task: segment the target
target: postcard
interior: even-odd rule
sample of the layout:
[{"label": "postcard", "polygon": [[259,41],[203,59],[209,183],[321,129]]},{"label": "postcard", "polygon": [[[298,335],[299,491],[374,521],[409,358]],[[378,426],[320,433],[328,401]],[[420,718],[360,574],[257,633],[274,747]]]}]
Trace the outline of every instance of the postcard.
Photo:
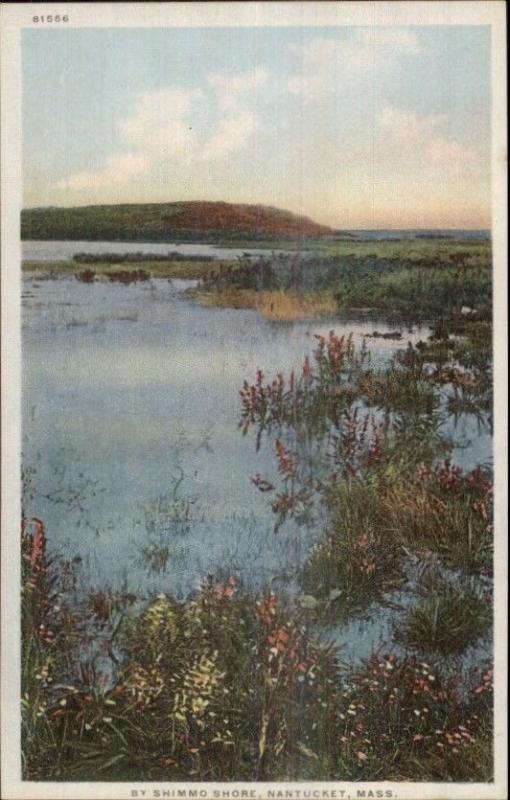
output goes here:
[{"label": "postcard", "polygon": [[312,2],[6,3],[1,7],[2,166],[2,796],[5,800],[169,798],[173,800],[455,800],[502,800],[506,795],[506,299],[507,261],[505,7],[502,2]]}]

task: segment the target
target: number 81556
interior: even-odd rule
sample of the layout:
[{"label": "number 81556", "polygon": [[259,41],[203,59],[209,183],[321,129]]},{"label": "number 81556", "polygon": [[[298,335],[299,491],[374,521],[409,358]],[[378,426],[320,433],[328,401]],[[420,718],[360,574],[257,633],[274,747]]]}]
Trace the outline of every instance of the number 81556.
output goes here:
[{"label": "number 81556", "polygon": [[32,21],[35,23],[58,23],[63,22],[65,23],[69,21],[68,15],[60,15],[52,15],[34,16]]}]

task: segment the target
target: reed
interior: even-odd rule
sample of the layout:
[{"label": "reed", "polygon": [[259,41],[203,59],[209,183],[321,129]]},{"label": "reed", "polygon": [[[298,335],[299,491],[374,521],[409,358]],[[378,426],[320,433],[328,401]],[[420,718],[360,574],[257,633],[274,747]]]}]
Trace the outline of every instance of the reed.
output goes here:
[{"label": "reed", "polygon": [[[46,583],[45,527],[25,525],[23,722],[23,773],[25,780],[114,780],[203,781],[328,779],[335,780],[416,779],[416,761],[423,780],[489,780],[492,772],[490,742],[492,674],[489,668],[465,676],[462,695],[457,681],[444,674],[438,664],[378,651],[357,667],[343,667],[334,648],[317,640],[299,609],[271,591],[247,594],[234,576],[219,579],[209,576],[197,593],[182,603],[163,593],[143,603],[119,595],[89,594],[84,604],[74,601],[74,611],[62,625],[71,590],[62,580],[53,590]],[[99,648],[95,668],[85,669],[82,656],[93,645]],[[73,652],[81,659],[81,673],[73,673]],[[55,661],[56,653],[68,652],[68,663]],[[109,654],[111,671],[97,668]],[[51,629],[39,621],[51,613]],[[37,607],[33,602],[34,585],[38,593]],[[120,615],[113,631],[108,625]],[[64,633],[69,646],[62,648]],[[59,569],[52,573],[60,581]]]}]

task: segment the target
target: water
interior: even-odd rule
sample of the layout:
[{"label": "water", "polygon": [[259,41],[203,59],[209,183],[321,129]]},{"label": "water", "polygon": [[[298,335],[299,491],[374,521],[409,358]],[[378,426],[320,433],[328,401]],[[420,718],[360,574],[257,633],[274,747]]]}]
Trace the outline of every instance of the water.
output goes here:
[{"label": "water", "polygon": [[[27,513],[44,519],[53,551],[75,561],[86,585],[122,587],[142,594],[161,590],[183,598],[200,584],[206,575],[220,571],[240,577],[247,585],[295,588],[295,569],[304,562],[315,533],[287,522],[276,534],[270,496],[257,490],[250,479],[257,473],[276,482],[274,450],[267,441],[257,453],[253,434],[244,438],[238,428],[240,405],[238,392],[245,378],[252,381],[259,366],[269,376],[298,367],[315,346],[314,334],[353,333],[357,347],[376,328],[383,333],[392,329],[381,319],[320,320],[280,324],[262,319],[255,311],[210,308],[197,305],[182,292],[193,282],[157,280],[125,286],[107,283],[84,284],[72,278],[45,281],[32,274],[23,281],[23,446],[25,467],[36,471],[28,491]],[[490,459],[490,435],[477,432],[474,421],[464,416],[456,438],[472,444],[457,451],[457,460],[468,467]],[[400,340],[368,339],[375,364],[384,363],[396,349],[428,336],[428,328],[415,328]],[[363,652],[368,652],[389,627],[385,611],[364,624]],[[150,558],[163,545],[168,548],[164,571],[149,570]],[[341,635],[355,643],[360,654],[359,624],[354,622]]]},{"label": "water", "polygon": [[201,256],[205,258],[222,259],[234,259],[241,256],[245,253],[255,256],[268,254],[267,250],[228,248],[208,244],[192,243],[163,243],[80,241],[40,241],[31,240],[22,242],[22,259],[47,261],[62,260],[71,260],[75,254],[80,253],[94,254],[101,253],[139,253],[159,255],[167,255],[170,251],[190,256]]},{"label": "water", "polygon": [[474,230],[468,229],[375,229],[371,230],[367,229],[351,229],[344,232],[353,234],[361,240],[386,240],[397,239],[406,241],[428,237],[434,238],[443,237],[454,240],[486,241],[490,239],[490,231],[485,229]]}]

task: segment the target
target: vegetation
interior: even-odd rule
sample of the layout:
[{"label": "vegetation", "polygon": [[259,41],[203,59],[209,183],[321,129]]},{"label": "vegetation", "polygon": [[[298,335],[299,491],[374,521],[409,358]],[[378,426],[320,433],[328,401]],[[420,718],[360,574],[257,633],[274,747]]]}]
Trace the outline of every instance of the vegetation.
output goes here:
[{"label": "vegetation", "polygon": [[490,591],[485,590],[472,581],[455,581],[451,579],[439,578],[432,582],[425,582],[420,588],[420,599],[418,604],[409,610],[396,634],[396,638],[415,650],[448,655],[464,651],[468,646],[477,642],[491,627],[492,619],[492,596]]},{"label": "vegetation", "polygon": [[279,254],[256,258],[247,255],[238,259],[222,260],[172,253],[155,257],[145,253],[121,254],[104,253],[92,254],[76,253],[72,261],[24,261],[24,272],[34,272],[43,277],[55,277],[62,274],[85,275],[89,282],[107,278],[122,265],[124,273],[143,270],[153,278],[186,278],[200,281],[197,296],[201,302],[213,306],[256,309],[269,319],[288,321],[303,318],[330,317],[342,312],[360,310],[396,313],[408,320],[435,318],[461,323],[466,317],[482,322],[490,321],[492,302],[492,276],[490,243],[476,240],[467,242],[430,240],[365,242],[359,241],[334,243],[330,238],[328,245],[322,243],[323,253]]},{"label": "vegetation", "polygon": [[[151,262],[155,262],[155,256],[141,251],[126,253],[95,253],[79,252],[73,255],[73,261],[78,263],[87,264],[117,264]],[[158,254],[157,259],[157,263],[162,262],[182,262],[203,264],[204,260],[203,256],[197,255],[189,255],[183,254],[177,251],[171,251],[166,254]]]},{"label": "vegetation", "polygon": [[337,305],[331,294],[326,292],[311,292],[301,295],[289,292],[265,290],[258,292],[244,289],[227,289],[213,292],[204,291],[198,292],[197,297],[200,302],[206,305],[234,308],[254,309],[267,319],[274,321],[290,322],[301,319],[315,318],[324,316],[335,317],[337,310]]},{"label": "vegetation", "polygon": [[261,294],[265,291],[284,293],[300,299],[301,304],[312,303],[314,295],[320,295],[329,315],[333,306],[338,311],[365,309],[399,313],[409,318],[424,318],[437,315],[449,319],[454,315],[469,314],[479,319],[490,319],[492,299],[492,273],[489,243],[476,241],[468,244],[452,242],[438,246],[437,242],[421,241],[417,243],[367,242],[343,243],[340,252],[334,253],[333,246],[326,254],[274,255],[253,260],[247,257],[240,259],[234,271],[210,273],[203,282],[201,295],[210,294],[209,302],[216,305],[236,305],[241,301],[250,307],[255,307]]},{"label": "vegetation", "polygon": [[[42,520],[22,521],[23,595],[23,776],[31,780],[195,780],[379,780],[488,781],[492,779],[493,698],[491,657],[468,660],[469,649],[490,635],[492,615],[493,545],[493,476],[489,464],[463,471],[454,461],[444,422],[469,413],[488,431],[492,425],[492,350],[490,250],[487,244],[421,240],[417,243],[339,243],[351,253],[282,257],[225,262],[169,260],[116,262],[116,258],[87,264],[79,260],[59,269],[95,280],[128,280],[139,271],[152,277],[198,277],[200,302],[256,309],[272,320],[290,320],[364,306],[435,320],[430,338],[397,351],[384,365],[374,363],[367,342],[357,349],[353,336],[320,335],[299,368],[267,377],[261,369],[241,386],[239,429],[247,438],[253,432],[255,447],[274,449],[277,479],[255,474],[251,481],[270,501],[277,531],[290,522],[297,537],[305,527],[314,537],[303,564],[295,568],[293,590],[286,595],[271,588],[249,593],[232,574],[209,575],[198,590],[181,602],[166,593],[143,597],[112,589],[80,586],[71,564],[50,557]],[[167,563],[192,521],[195,498],[181,494],[179,476],[171,495],[151,509],[153,525],[140,552],[152,576],[163,576]],[[366,659],[346,665],[341,650],[328,643],[324,630],[393,606],[399,615],[388,642]]]},{"label": "vegetation", "polygon": [[[70,567],[48,560],[44,527],[40,520],[23,522],[23,777],[32,780],[140,780],[207,780],[362,779],[491,780],[490,724],[492,697],[492,672],[473,670],[464,680],[465,697],[458,693],[458,680],[445,675],[438,666],[420,662],[416,658],[377,653],[356,668],[341,667],[333,651],[316,640],[297,610],[269,591],[254,597],[245,593],[234,578],[208,579],[200,591],[183,604],[162,593],[139,607],[130,596],[94,591],[80,604],[73,595]],[[108,673],[99,669],[107,654],[117,667]]]},{"label": "vegetation", "polygon": [[295,240],[332,234],[332,230],[309,219],[280,209],[261,205],[248,205],[219,202],[173,202],[175,203],[102,205],[67,208],[54,207],[26,209],[21,212],[21,238],[36,240],[73,240],[162,242],[175,241],[199,241],[210,242],[251,238],[256,240],[278,237]]},{"label": "vegetation", "polygon": [[22,262],[22,269],[25,274],[34,273],[39,279],[49,278],[57,278],[65,276],[80,276],[86,273],[90,276],[90,282],[108,280],[111,275],[119,272],[118,263],[127,264],[123,272],[136,274],[140,269],[149,274],[151,278],[197,280],[202,278],[210,272],[213,263],[216,271],[220,272],[232,269],[237,262],[226,260],[219,260],[212,262],[211,259],[198,258],[184,259],[180,258],[162,259],[158,256],[157,260],[145,258],[139,261],[128,260],[119,262],[115,261],[90,261],[91,266],[85,268],[85,262],[79,261],[41,261],[27,260]]}]

